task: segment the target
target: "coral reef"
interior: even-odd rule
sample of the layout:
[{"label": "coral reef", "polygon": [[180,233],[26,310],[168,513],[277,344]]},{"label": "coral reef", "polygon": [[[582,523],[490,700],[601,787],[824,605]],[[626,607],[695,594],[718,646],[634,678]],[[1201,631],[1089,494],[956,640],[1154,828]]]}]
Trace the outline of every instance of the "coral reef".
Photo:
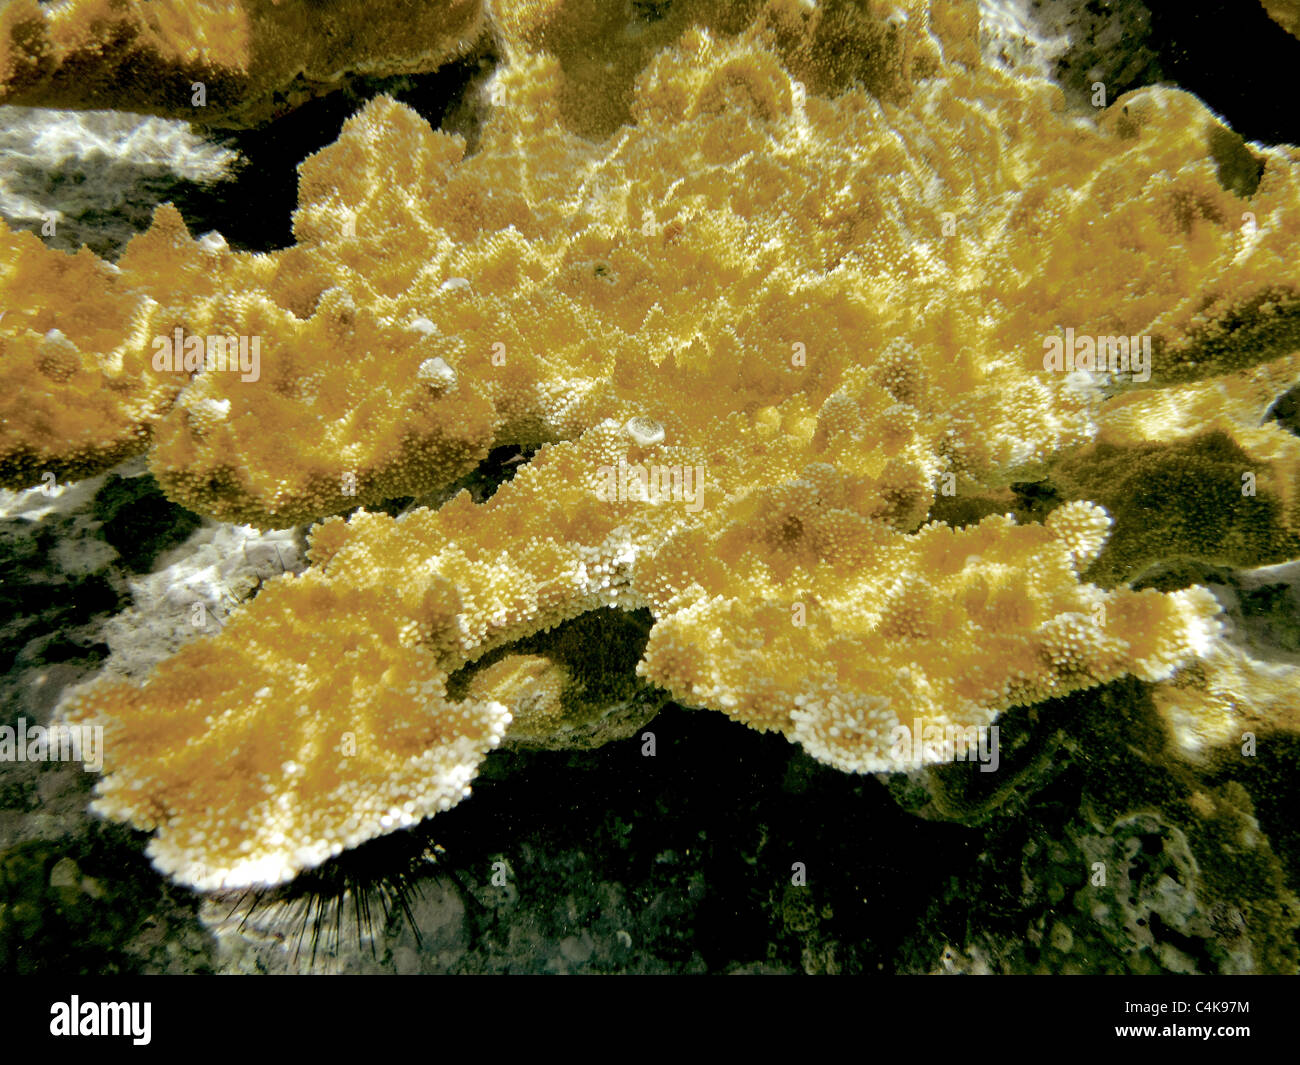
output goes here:
[{"label": "coral reef", "polygon": [[430,70],[471,48],[484,29],[480,0],[438,0],[414,5],[403,0],[317,0],[311,3],[276,0],[82,0],[43,6],[32,0],[12,0],[0,13],[0,103],[62,108],[135,111],[212,125],[239,126],[260,122],[338,86],[349,73],[388,74]]},{"label": "coral reef", "polygon": [[[773,0],[750,7],[684,6],[624,49],[597,74],[577,63],[572,5],[503,5],[499,15],[510,61],[492,84],[494,109],[474,153],[389,98],[372,102],[302,168],[293,248],[256,256],[192,238],[167,208],[112,268],[5,233],[6,285],[18,309],[0,322],[5,417],[0,469],[9,484],[88,471],[140,449],[172,499],[214,517],[278,526],[445,489],[502,444],[538,450],[483,503],[462,493],[439,508],[327,518],[312,530],[307,573],[274,579],[213,638],[189,643],[143,682],[103,679],[70,702],[69,719],[106,724],[108,771],[96,808],[148,830],[159,868],[203,889],[270,883],[456,802],[515,710],[555,721],[574,690],[566,666],[521,642],[597,609],[647,610],[654,622],[636,672],[685,705],[714,708],[761,730],[779,730],[834,767],[861,772],[903,769],[891,748],[898,728],[985,728],[1004,711],[1126,677],[1179,684],[1216,646],[1218,603],[1204,588],[1136,589],[1125,583],[1171,555],[1233,565],[1280,562],[1296,554],[1298,441],[1256,417],[1295,379],[1300,311],[1292,252],[1300,235],[1300,175],[1293,149],[1248,147],[1193,96],[1163,87],[1129,93],[1094,117],[1068,113],[1053,85],[982,62],[974,8],[954,3],[809,5]],[[157,361],[157,339],[259,339],[261,366],[239,368]],[[1050,369],[1044,353],[1088,337],[1087,357]],[[1041,513],[1027,514],[1016,485],[1041,484]],[[1160,501],[1154,520],[1131,495],[1138,486]],[[1169,483],[1193,456],[1193,492]]]}]

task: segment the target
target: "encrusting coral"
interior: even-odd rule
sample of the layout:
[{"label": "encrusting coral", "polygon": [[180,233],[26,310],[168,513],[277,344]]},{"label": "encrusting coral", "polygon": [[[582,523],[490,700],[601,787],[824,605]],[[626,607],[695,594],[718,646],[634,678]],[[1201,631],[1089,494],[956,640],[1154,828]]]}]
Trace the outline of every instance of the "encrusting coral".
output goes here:
[{"label": "encrusting coral", "polygon": [[[1093,118],[1065,113],[1057,88],[982,62],[973,7],[944,1],[892,7],[770,0],[738,36],[689,25],[636,76],[628,123],[597,142],[566,128],[566,73],[556,56],[520,45],[493,85],[495,109],[475,154],[386,97],[368,104],[334,144],[302,164],[295,247],[258,257],[192,239],[167,209],[112,270],[80,262],[95,286],[79,322],[54,298],[5,321],[4,395],[24,387],[32,419],[72,406],[98,419],[75,454],[150,444],[152,470],[174,500],[222,518],[277,525],[447,486],[497,445],[544,446],[482,505],[463,493],[436,510],[326,518],[312,533],[308,572],[275,580],[216,637],[189,644],[143,684],[105,680],[79,694],[68,715],[108,725],[100,811],[158,832],[150,849],[161,868],[202,889],[269,883],[457,801],[531,678],[559,699],[564,670],[524,656],[501,660],[449,699],[453,674],[490,653],[598,608],[647,609],[655,620],[637,672],[680,701],[786,734],[829,763],[850,771],[903,769],[891,745],[899,727],[980,728],[1006,709],[1129,676],[1164,682],[1215,645],[1218,604],[1204,588],[1136,591],[1122,582],[1140,549],[1090,584],[1115,517],[1093,501],[1077,456],[1148,455],[1169,393],[1222,402],[1224,417],[1177,426],[1173,445],[1197,448],[1219,433],[1249,465],[1265,535],[1252,562],[1282,561],[1296,536],[1296,441],[1233,416],[1293,374],[1300,332],[1293,251],[1300,236],[1300,177],[1293,148],[1248,149],[1191,95],[1161,87],[1130,93]],[[261,339],[260,376],[153,368],[149,342],[173,332]],[[880,95],[815,66],[818,27],[873,24]],[[57,467],[54,433],[5,421],[5,479]],[[1045,366],[1045,351],[1082,336],[1127,339],[1125,361]],[[1011,485],[1054,477],[1059,499],[1042,524],[1014,521]],[[5,236],[31,263],[5,274],[14,289],[58,255]],[[117,353],[136,406],[107,395],[106,351]],[[51,329],[71,339],[81,360],[52,375]],[[982,520],[954,528],[930,517],[966,498]],[[1202,510],[1242,499],[1240,478],[1193,502]]]},{"label": "encrusting coral", "polygon": [[62,108],[139,111],[211,125],[244,126],[269,118],[335,87],[349,74],[383,75],[427,71],[471,49],[484,27],[481,0],[436,0],[413,4],[405,0],[96,0],[79,0],[44,6],[33,0],[11,0],[0,13],[0,103]]}]

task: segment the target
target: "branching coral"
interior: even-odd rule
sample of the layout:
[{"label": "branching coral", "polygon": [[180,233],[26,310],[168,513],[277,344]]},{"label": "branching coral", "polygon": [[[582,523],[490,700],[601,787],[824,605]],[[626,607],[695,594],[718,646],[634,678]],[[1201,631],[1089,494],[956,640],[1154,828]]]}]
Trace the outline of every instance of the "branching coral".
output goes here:
[{"label": "branching coral", "polygon": [[0,102],[48,107],[137,111],[232,127],[254,123],[337,86],[347,73],[388,74],[428,71],[469,49],[484,28],[480,0],[438,0],[414,5],[403,0],[165,0],[80,0],[44,7],[33,0],[12,0],[0,14]]},{"label": "branching coral", "polygon": [[[1145,463],[1167,394],[1228,397],[1223,419],[1174,431],[1191,446],[1217,431],[1249,462],[1275,533],[1251,550],[1285,555],[1296,535],[1294,442],[1244,423],[1241,411],[1294,372],[1300,179],[1291,149],[1248,150],[1194,98],[1170,88],[1130,93],[1094,120],[1064,113],[1054,87],[979,64],[974,12],[963,4],[913,4],[893,23],[883,5],[850,5],[896,48],[866,50],[908,77],[890,93],[795,77],[819,20],[776,0],[735,38],[694,25],[638,74],[625,125],[597,144],[565,129],[567,74],[557,57],[521,46],[494,86],[496,108],[475,155],[387,98],[369,104],[333,145],[303,164],[295,248],[254,258],[194,243],[168,213],[128,250],[104,296],[134,292],[159,332],[260,336],[261,378],[216,371],[162,378],[175,402],[152,422],[152,469],[174,499],[221,517],[281,524],[448,484],[497,444],[546,445],[484,505],[462,494],[440,509],[326,520],[313,532],[309,573],[275,581],[217,637],[188,646],[145,684],[103,682],[81,694],[69,714],[110,723],[102,811],[158,831],[153,854],[168,871],[203,888],[272,881],[455,801],[531,676],[557,698],[565,677],[522,656],[484,670],[462,703],[445,697],[451,675],[489,653],[597,608],[648,609],[655,620],[638,672],[677,698],[789,736],[829,763],[855,771],[900,768],[889,741],[897,726],[987,726],[1001,710],[1119,678],[1166,679],[1215,640],[1217,604],[1204,589],[1132,591],[1122,564],[1099,586],[1080,577],[1100,560],[1111,521],[1073,460],[1105,445]],[[1046,371],[1043,351],[1068,334],[1151,338],[1151,375]],[[1013,483],[1053,477],[1061,504],[1039,525],[999,515],[956,529],[927,519],[953,494],[998,504]],[[31,348],[64,313],[49,306],[6,328]],[[47,374],[34,405],[90,403]],[[1239,478],[1195,500],[1202,512],[1241,499]],[[344,731],[361,754],[338,757]],[[33,355],[13,380],[36,380]],[[1188,550],[1218,550],[1192,534]]]}]

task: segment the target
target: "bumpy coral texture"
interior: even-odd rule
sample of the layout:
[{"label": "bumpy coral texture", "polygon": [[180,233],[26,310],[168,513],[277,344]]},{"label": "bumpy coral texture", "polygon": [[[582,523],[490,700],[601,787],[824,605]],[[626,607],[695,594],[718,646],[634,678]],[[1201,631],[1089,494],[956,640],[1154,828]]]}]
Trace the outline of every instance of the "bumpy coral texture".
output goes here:
[{"label": "bumpy coral texture", "polygon": [[[1249,465],[1259,492],[1244,497],[1239,476],[1207,486],[1196,507],[1256,506],[1255,561],[1280,561],[1295,546],[1296,439],[1248,422],[1264,393],[1294,381],[1300,332],[1294,249],[1300,236],[1300,170],[1293,149],[1249,150],[1191,95],[1159,87],[1130,94],[1096,117],[1067,115],[1053,86],[980,65],[972,8],[945,2],[869,10],[891,51],[887,94],[791,74],[835,6],[772,1],[739,37],[690,27],[637,76],[628,125],[597,142],[565,128],[565,71],[552,54],[522,48],[494,85],[496,108],[475,154],[387,98],[366,106],[335,144],[302,164],[296,247],[263,257],[199,247],[168,212],[128,250],[80,334],[60,304],[10,323],[39,410],[70,400],[107,425],[112,410],[152,435],[152,468],[173,497],[209,514],[279,524],[448,483],[497,444],[546,445],[483,505],[463,493],[439,509],[327,519],[313,531],[309,572],[275,580],[218,636],[186,647],[144,684],[102,682],[81,695],[70,716],[110,724],[102,812],[158,831],[152,852],[166,870],[201,888],[279,881],[335,852],[453,802],[505,721],[493,677],[512,693],[533,673],[561,692],[565,675],[523,658],[482,675],[463,703],[444,697],[450,675],[488,653],[597,608],[648,609],[655,620],[638,672],[684,704],[715,708],[755,728],[781,731],[830,764],[855,772],[899,769],[890,742],[898,726],[985,726],[1003,710],[1130,675],[1161,682],[1215,643],[1217,605],[1206,590],[1136,591],[1123,582],[1146,564],[1141,537],[1107,559],[1113,516],[1090,499],[1088,472],[1126,452],[1159,476],[1173,447]],[[144,335],[175,322],[189,331],[261,335],[262,379],[214,371],[155,384],[140,355]],[[1152,336],[1155,366],[1146,383],[1043,370],[1044,338],[1076,333]],[[95,369],[113,320],[148,321],[118,344],[143,396],[177,390],[161,418],[69,389]],[[1043,523],[1017,523],[1010,485],[1056,477],[1061,498]],[[40,367],[50,328],[71,337],[82,359],[63,380]],[[966,500],[975,517],[959,528],[931,519]],[[49,432],[20,451],[24,470],[53,446]]]},{"label": "bumpy coral texture", "polygon": [[347,74],[397,74],[431,70],[471,47],[483,29],[481,0],[216,0],[73,0],[45,6],[30,0],[11,0],[0,13],[0,103],[79,109],[114,109],[147,113],[224,126],[245,126],[289,109],[337,86]]}]

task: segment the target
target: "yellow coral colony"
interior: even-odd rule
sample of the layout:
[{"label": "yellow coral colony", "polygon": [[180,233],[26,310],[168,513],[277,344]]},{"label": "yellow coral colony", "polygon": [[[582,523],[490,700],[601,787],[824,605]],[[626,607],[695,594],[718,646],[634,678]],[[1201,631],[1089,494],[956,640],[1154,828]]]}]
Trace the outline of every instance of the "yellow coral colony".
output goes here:
[{"label": "yellow coral colony", "polygon": [[[440,509],[328,519],[314,529],[309,572],[275,580],[216,637],[190,644],[141,684],[102,681],[80,695],[69,714],[109,725],[99,810],[157,832],[151,851],[162,868],[201,889],[271,882],[455,801],[508,716],[485,682],[460,703],[444,699],[447,675],[494,649],[598,607],[648,608],[656,619],[638,672],[682,701],[783,733],[843,770],[889,770],[895,726],[984,726],[1005,709],[1130,675],[1161,681],[1215,642],[1217,604],[1199,587],[1168,594],[1087,583],[1114,519],[1085,495],[1063,503],[1040,525],[997,515],[957,528],[929,519],[949,492],[1011,506],[1010,483],[1047,476],[1066,459],[1156,446],[1171,391],[1231,410],[1212,430],[1233,435],[1282,525],[1277,544],[1294,543],[1296,442],[1243,421],[1254,396],[1295,379],[1300,176],[1293,148],[1248,150],[1190,95],[1156,87],[1127,95],[1096,117],[1067,114],[1055,87],[981,62],[974,4],[837,5],[772,0],[742,34],[689,25],[636,76],[627,123],[599,141],[573,133],[571,75],[554,53],[519,46],[493,86],[495,108],[475,155],[391,99],[372,101],[333,144],[303,164],[295,248],[262,257],[211,249],[190,239],[167,209],[111,272],[10,236],[3,283],[30,307],[5,318],[4,400],[23,389],[31,422],[5,421],[5,476],[50,460],[69,407],[80,412],[75,454],[118,454],[124,434],[151,434],[151,466],[173,499],[220,517],[282,524],[448,483],[498,443],[547,444],[484,505],[463,493]],[[173,328],[262,337],[260,380],[217,372],[155,380],[144,341]],[[1151,379],[1101,386],[1095,374],[1045,371],[1044,348],[1065,332],[1153,338]],[[861,53],[820,68],[808,42],[830,26]],[[37,275],[86,288],[85,311],[29,286]],[[1195,423],[1170,430],[1197,441]]]},{"label": "yellow coral colony", "polygon": [[481,0],[311,0],[72,0],[45,6],[33,0],[10,0],[0,13],[0,103],[138,111],[222,126],[252,125],[336,87],[347,74],[382,75],[424,71],[469,50],[485,29]]}]

